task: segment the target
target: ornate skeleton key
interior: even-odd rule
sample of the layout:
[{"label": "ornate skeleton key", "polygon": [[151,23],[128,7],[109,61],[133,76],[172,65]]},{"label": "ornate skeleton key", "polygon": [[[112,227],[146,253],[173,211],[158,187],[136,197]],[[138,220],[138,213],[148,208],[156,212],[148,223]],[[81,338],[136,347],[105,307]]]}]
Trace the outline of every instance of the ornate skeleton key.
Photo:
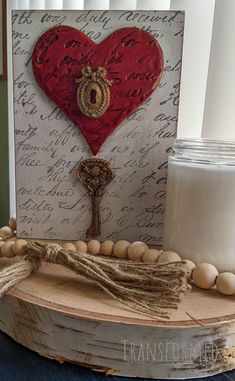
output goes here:
[{"label": "ornate skeleton key", "polygon": [[103,159],[97,158],[88,158],[90,159],[83,160],[80,164],[77,173],[78,179],[84,184],[88,191],[91,197],[92,207],[92,221],[90,226],[87,231],[87,236],[96,236],[100,235],[101,230],[100,217],[100,201],[103,194],[104,194],[105,188],[108,184],[114,177],[113,172],[111,166],[109,162]]}]

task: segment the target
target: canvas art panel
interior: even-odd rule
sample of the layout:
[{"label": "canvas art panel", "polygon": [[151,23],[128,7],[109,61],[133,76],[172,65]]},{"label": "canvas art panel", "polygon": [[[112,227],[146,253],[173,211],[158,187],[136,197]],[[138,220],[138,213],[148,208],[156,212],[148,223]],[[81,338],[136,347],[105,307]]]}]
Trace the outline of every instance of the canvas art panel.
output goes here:
[{"label": "canvas art panel", "polygon": [[[91,220],[91,200],[84,186],[77,178],[77,171],[81,161],[95,156],[110,162],[115,176],[106,188],[101,200],[100,210],[101,220],[101,234],[98,239],[127,240],[132,241],[141,240],[153,246],[161,246],[162,238],[167,168],[167,159],[176,136],[180,83],[184,22],[184,13],[179,11],[47,11],[20,10],[12,12],[13,46],[14,101],[15,156],[16,176],[17,232],[18,237],[70,240],[86,239],[86,232]],[[160,81],[149,97],[132,110],[108,136],[97,153],[92,154],[90,147],[80,130],[39,85],[32,70],[32,55],[35,45],[40,37],[51,28],[67,26],[81,31],[96,44],[100,44],[112,34],[122,28],[138,28],[156,39],[163,53],[164,66]],[[130,91],[121,93],[127,106],[136,94]],[[126,76],[127,80],[137,75],[132,69]],[[128,71],[128,55],[122,58]],[[120,85],[120,93],[123,88],[124,79]],[[110,86],[111,98],[113,90]]]}]

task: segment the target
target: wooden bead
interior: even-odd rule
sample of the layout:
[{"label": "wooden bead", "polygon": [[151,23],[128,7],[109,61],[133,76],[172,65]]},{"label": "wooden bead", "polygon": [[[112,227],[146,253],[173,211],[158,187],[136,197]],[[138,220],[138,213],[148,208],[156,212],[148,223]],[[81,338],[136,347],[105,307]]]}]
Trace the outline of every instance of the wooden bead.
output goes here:
[{"label": "wooden bead", "polygon": [[114,252],[113,250],[114,256],[115,256],[119,258],[126,258],[128,254],[128,249],[131,243],[125,240],[119,240],[121,241],[117,241],[114,246]]},{"label": "wooden bead", "polygon": [[146,263],[155,263],[157,262],[160,255],[161,255],[161,251],[160,250],[152,249],[148,249],[144,252],[143,257],[143,262]]},{"label": "wooden bead", "polygon": [[74,244],[77,250],[77,251],[81,251],[82,252],[87,253],[87,245],[84,241],[79,240],[78,242],[77,240]]},{"label": "wooden bead", "polygon": [[186,269],[190,272],[192,272],[196,266],[195,263],[190,260],[184,260],[185,264],[186,265],[184,265]]},{"label": "wooden bead", "polygon": [[14,242],[14,243],[12,247],[12,251],[13,251],[15,255],[20,255],[24,254],[24,250],[25,246],[29,243],[25,240],[23,239],[19,239],[15,241]]},{"label": "wooden bead", "polygon": [[181,261],[181,257],[176,253],[172,251],[166,251],[162,253],[159,258],[158,261],[159,264],[165,264],[173,262],[177,262]]},{"label": "wooden bead", "polygon": [[94,255],[98,255],[100,253],[100,249],[101,245],[99,241],[97,240],[92,240],[88,242],[87,247],[87,252],[90,254]]},{"label": "wooden bead", "polygon": [[107,256],[112,256],[114,248],[114,242],[110,240],[105,240],[101,245],[101,249],[100,251],[102,255]]},{"label": "wooden bead", "polygon": [[216,277],[218,276],[218,272],[216,268],[212,264],[206,263],[202,263],[195,267],[195,268],[192,273],[192,278],[195,284],[200,288],[205,289],[209,289],[214,286],[216,281]]},{"label": "wooden bead", "polygon": [[73,243],[67,242],[63,244],[63,249],[70,251],[74,251],[75,252],[77,251],[76,247]]},{"label": "wooden bead", "polygon": [[16,218],[17,217],[14,216],[10,217],[9,222],[9,227],[15,231],[16,229]]},{"label": "wooden bead", "polygon": [[235,295],[235,274],[229,272],[226,272],[219,274],[216,280],[216,285],[217,289],[221,294],[228,295]]},{"label": "wooden bead", "polygon": [[9,226],[5,226],[1,228],[0,231],[0,235],[3,239],[4,238],[8,236],[13,234],[14,233],[10,227]]},{"label": "wooden bead", "polygon": [[0,258],[2,255],[2,250],[1,250],[5,243],[4,241],[0,241]]},{"label": "wooden bead", "polygon": [[140,241],[136,241],[131,244],[128,249],[128,258],[133,261],[142,261],[143,256],[144,252],[148,249],[148,246],[144,243]]},{"label": "wooden bead", "polygon": [[15,256],[15,254],[12,249],[13,244],[14,246],[14,241],[8,241],[2,246],[1,250],[2,252],[2,256],[4,257],[11,258]]}]

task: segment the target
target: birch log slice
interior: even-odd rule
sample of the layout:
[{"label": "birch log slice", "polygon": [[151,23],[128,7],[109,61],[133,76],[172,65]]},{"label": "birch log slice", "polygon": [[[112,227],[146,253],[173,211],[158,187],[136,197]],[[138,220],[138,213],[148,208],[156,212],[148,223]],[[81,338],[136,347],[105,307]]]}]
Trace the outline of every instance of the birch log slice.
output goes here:
[{"label": "birch log slice", "polygon": [[235,368],[235,297],[225,297],[219,294],[214,290],[204,291],[194,288],[181,305],[179,310],[172,312],[170,321],[158,320],[153,320],[130,310],[100,291],[95,284],[78,277],[71,272],[58,265],[44,264],[39,271],[13,289],[0,300],[0,329],[6,333],[18,342],[42,355],[62,362],[69,361],[84,365],[96,370],[118,375],[168,379],[201,377],[219,373]]}]

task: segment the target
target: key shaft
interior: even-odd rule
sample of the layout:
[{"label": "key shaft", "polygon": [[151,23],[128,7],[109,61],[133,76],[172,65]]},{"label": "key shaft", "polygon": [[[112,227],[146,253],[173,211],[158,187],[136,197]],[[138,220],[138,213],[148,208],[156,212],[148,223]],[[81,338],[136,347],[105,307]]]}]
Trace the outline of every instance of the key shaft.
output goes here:
[{"label": "key shaft", "polygon": [[84,160],[80,163],[77,173],[77,176],[82,183],[87,189],[90,196],[91,196],[92,216],[91,224],[87,231],[87,236],[97,236],[101,234],[100,204],[102,195],[105,193],[105,189],[114,176],[113,171],[109,162],[103,159],[97,158],[92,158]]}]

